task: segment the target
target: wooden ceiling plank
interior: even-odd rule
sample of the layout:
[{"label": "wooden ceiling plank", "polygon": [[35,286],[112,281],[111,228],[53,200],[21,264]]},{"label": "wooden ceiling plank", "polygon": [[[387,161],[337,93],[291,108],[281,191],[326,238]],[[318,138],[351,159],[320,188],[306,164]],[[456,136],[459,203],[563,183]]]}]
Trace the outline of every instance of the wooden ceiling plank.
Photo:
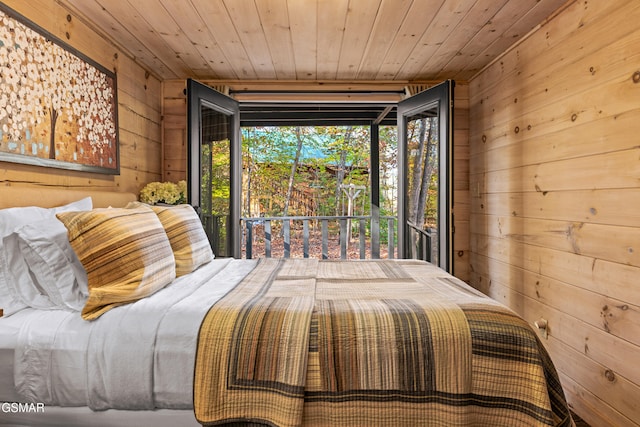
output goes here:
[{"label": "wooden ceiling plank", "polygon": [[317,78],[317,40],[318,22],[317,18],[318,12],[318,0],[308,0],[304,1],[294,0],[290,0],[287,2],[292,44],[296,74],[296,78],[306,80]]},{"label": "wooden ceiling plank", "polygon": [[345,35],[345,26],[348,7],[348,2],[343,0],[319,0],[317,7],[317,78],[323,80],[333,80],[337,79],[338,66],[340,58],[340,53]]},{"label": "wooden ceiling plank", "polygon": [[374,23],[373,30],[363,56],[363,60],[358,69],[357,78],[370,79],[375,78],[381,65],[383,59],[391,47],[395,36],[399,30],[413,1],[414,0],[383,0],[378,14]]},{"label": "wooden ceiling plank", "polygon": [[[294,59],[292,38],[287,6],[287,2],[280,0],[261,0],[256,3],[264,34],[266,40],[268,45],[276,75],[277,79],[296,79],[296,65]],[[314,13],[315,9],[310,9],[310,13]],[[314,2],[304,2],[312,4]]]},{"label": "wooden ceiling plank", "polygon": [[277,74],[274,65],[273,60],[256,5],[254,0],[223,0],[229,15],[235,27],[235,31],[243,47],[243,49],[231,54],[240,55],[246,55],[252,66],[255,78],[276,78]]},{"label": "wooden ceiling plank", "polygon": [[500,20],[504,23],[506,28],[491,44],[486,46],[475,59],[468,63],[466,69],[472,71],[481,69],[483,64],[487,64],[499,56],[520,39],[526,35],[552,13],[567,2],[564,0],[540,0],[533,2],[529,0],[526,3],[533,3],[524,14],[521,6],[518,10],[512,10],[505,16],[500,16]]},{"label": "wooden ceiling plank", "polygon": [[437,77],[449,76],[459,72],[464,69],[471,70],[470,65],[481,53],[490,44],[488,40],[492,41],[505,31],[523,10],[529,10],[532,4],[536,4],[538,0],[524,0],[517,2],[511,2],[507,1],[490,19],[485,22],[483,26],[467,44],[460,50],[459,54],[452,58],[448,64],[441,70]]},{"label": "wooden ceiling plank", "polygon": [[144,45],[152,52],[168,64],[171,64],[171,68],[180,76],[191,72],[191,68],[180,58],[176,56],[174,51],[161,36],[159,32],[152,26],[134,6],[130,1],[126,0],[112,2],[108,0],[98,0],[99,5],[113,15],[118,17],[121,24],[129,31]]},{"label": "wooden ceiling plank", "polygon": [[188,0],[162,0],[163,6],[176,22],[195,49],[203,59],[203,68],[208,71],[204,77],[218,76],[218,78],[231,78],[235,77],[234,71],[214,36],[210,33],[209,28],[196,9],[192,1]]},{"label": "wooden ceiling plank", "polygon": [[118,2],[118,4],[111,4],[110,8],[103,7],[97,0],[65,0],[64,6],[87,19],[94,28],[102,33],[134,58],[138,62],[163,79],[175,78],[187,71],[185,64],[178,63],[174,57],[168,54],[166,47],[160,50],[153,50],[156,44],[142,39],[143,35],[140,32],[140,26],[132,18],[127,27],[120,16],[131,12],[128,2]]},{"label": "wooden ceiling plank", "polygon": [[[98,34],[129,54],[140,64],[162,79],[193,77],[203,79],[353,80],[358,79],[391,80],[429,80],[449,78],[466,81],[565,4],[567,0],[524,0],[511,2],[479,0],[161,0],[54,0],[94,28]],[[73,28],[73,23],[53,23],[46,25],[63,34]],[[69,40],[84,47],[89,41]],[[34,19],[47,23],[47,17],[38,17],[36,12]],[[48,0],[32,0],[29,4],[44,3]],[[498,12],[489,15],[502,5]]]},{"label": "wooden ceiling plank", "polygon": [[210,33],[217,42],[223,54],[225,59],[220,58],[219,61],[225,61],[225,67],[231,67],[236,79],[251,79],[256,78],[256,74],[248,54],[245,50],[238,33],[233,19],[222,0],[191,0],[195,8],[198,12],[204,22],[206,22]]},{"label": "wooden ceiling plank", "polygon": [[[434,76],[421,74],[423,70],[428,69],[432,61],[435,61],[434,55],[440,47],[455,30],[471,8],[475,2],[463,0],[447,0],[439,10],[424,35],[399,70],[403,70],[406,68],[410,70],[416,70],[407,78],[411,80],[426,78],[428,79]],[[406,71],[402,71],[402,77],[408,74]]]},{"label": "wooden ceiling plank", "polygon": [[337,76],[338,79],[352,79],[356,78],[367,45],[373,29],[373,25],[380,8],[381,0],[371,0],[367,1],[351,2],[347,11],[344,38],[340,53]]},{"label": "wooden ceiling plank", "polygon": [[[444,79],[448,77],[442,75],[442,71],[451,60],[461,56],[465,53],[472,56],[478,53],[478,49],[471,52],[465,49],[469,44],[481,31],[495,14],[501,10],[508,0],[477,0],[473,6],[466,14],[459,24],[446,40],[439,47],[429,62],[429,69],[423,68],[419,71],[420,75],[430,74],[434,77],[440,76]],[[486,47],[497,37],[496,33],[490,32],[481,32],[483,36],[481,40],[477,40],[478,47]],[[517,2],[521,8],[525,7],[526,1],[521,0]]]},{"label": "wooden ceiling plank", "polygon": [[375,79],[404,79],[404,76],[416,74],[415,70],[407,69],[400,69],[406,61],[409,56],[416,48],[419,41],[426,37],[425,34],[437,12],[442,6],[445,0],[421,0],[413,2],[386,55],[382,60]]},{"label": "wooden ceiling plank", "polygon": [[130,0],[130,4],[135,10],[139,17],[138,22],[144,21],[154,34],[166,44],[175,57],[186,64],[192,76],[199,77],[203,74],[206,62],[195,48],[160,0],[146,0],[142,1],[138,0]]}]

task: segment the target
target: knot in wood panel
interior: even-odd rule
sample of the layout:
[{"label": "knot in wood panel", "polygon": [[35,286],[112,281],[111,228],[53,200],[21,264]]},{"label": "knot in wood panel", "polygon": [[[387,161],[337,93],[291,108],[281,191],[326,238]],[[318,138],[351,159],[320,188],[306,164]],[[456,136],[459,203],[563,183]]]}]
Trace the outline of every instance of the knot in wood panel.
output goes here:
[{"label": "knot in wood panel", "polygon": [[579,233],[585,224],[581,222],[579,223],[570,223],[565,230],[565,234],[575,254],[580,254],[580,248],[578,243]]},{"label": "knot in wood panel", "polygon": [[616,377],[613,371],[609,369],[606,369],[604,373],[604,375],[607,380],[611,382],[614,382],[616,379]]}]

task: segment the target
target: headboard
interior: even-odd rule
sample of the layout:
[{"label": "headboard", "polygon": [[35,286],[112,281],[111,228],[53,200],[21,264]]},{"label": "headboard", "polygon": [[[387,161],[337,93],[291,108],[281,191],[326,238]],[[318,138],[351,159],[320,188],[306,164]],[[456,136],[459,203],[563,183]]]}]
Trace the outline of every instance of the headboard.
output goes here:
[{"label": "headboard", "polygon": [[90,190],[69,190],[60,188],[40,187],[30,187],[0,186],[0,209],[11,207],[28,206],[38,206],[48,208],[63,205],[83,198],[88,196],[92,197],[93,207],[124,207],[128,202],[137,200],[137,195],[133,193],[108,191]]}]

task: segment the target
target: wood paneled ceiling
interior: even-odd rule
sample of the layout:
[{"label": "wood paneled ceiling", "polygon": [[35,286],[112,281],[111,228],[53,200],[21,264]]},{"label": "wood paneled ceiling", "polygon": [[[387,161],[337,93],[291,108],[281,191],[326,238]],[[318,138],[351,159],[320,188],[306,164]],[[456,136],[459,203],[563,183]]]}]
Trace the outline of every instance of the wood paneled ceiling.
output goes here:
[{"label": "wood paneled ceiling", "polygon": [[190,78],[209,80],[401,81],[436,81],[448,78],[465,81],[560,8],[566,0],[59,0],[57,1],[89,22],[161,79]]}]

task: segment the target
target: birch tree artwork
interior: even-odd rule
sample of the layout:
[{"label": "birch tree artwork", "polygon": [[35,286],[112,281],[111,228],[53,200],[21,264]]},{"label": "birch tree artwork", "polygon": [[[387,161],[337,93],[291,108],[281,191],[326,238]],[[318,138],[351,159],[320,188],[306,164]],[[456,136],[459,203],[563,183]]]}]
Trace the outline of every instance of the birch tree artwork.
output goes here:
[{"label": "birch tree artwork", "polygon": [[[0,14],[0,160],[6,160],[66,168],[114,173],[119,170],[118,157],[116,82],[114,74],[78,56],[68,49],[23,23],[2,10]],[[9,157],[1,155],[8,152]]]}]

